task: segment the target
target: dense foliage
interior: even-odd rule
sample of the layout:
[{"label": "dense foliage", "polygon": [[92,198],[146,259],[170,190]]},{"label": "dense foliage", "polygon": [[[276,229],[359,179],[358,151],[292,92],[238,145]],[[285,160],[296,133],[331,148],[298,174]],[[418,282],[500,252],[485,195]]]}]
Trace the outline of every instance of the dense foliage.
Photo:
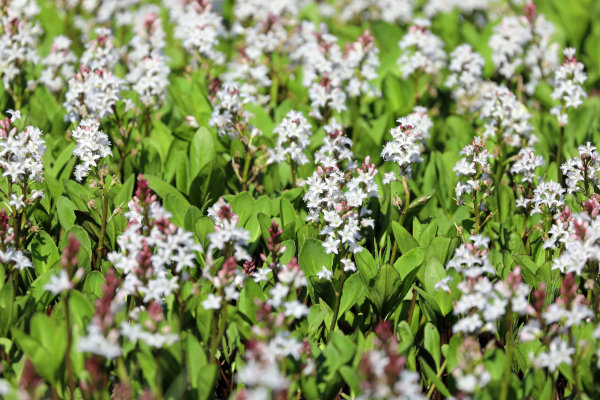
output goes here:
[{"label": "dense foliage", "polygon": [[600,157],[595,145],[600,139],[600,23],[600,3],[595,0],[225,0],[0,0],[0,200],[0,397],[11,399],[364,399],[596,399],[600,394]]}]

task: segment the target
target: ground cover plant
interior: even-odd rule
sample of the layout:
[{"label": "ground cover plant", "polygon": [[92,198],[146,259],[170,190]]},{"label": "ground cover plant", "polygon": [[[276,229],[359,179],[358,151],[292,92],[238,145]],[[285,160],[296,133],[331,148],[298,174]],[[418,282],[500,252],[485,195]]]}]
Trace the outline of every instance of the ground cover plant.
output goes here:
[{"label": "ground cover plant", "polygon": [[0,0],[0,371],[0,397],[8,399],[595,399],[600,397],[600,187],[600,97],[600,3],[595,0],[237,0]]}]

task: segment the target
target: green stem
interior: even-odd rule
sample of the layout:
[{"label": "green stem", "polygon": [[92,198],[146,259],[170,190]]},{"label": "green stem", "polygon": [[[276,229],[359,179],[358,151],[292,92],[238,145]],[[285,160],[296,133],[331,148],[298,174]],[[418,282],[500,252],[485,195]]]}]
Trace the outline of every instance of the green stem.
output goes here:
[{"label": "green stem", "polygon": [[562,173],[560,168],[562,161],[562,152],[564,137],[564,129],[565,129],[563,125],[561,125],[560,128],[559,136],[559,140],[556,155],[556,160],[558,169],[559,183],[562,179]]},{"label": "green stem", "polygon": [[399,220],[399,224],[402,226],[406,216],[408,209],[410,205],[410,193],[405,175],[402,175],[402,184],[404,189],[405,195],[404,205],[403,208],[402,213]]},{"label": "green stem", "polygon": [[213,330],[211,334],[210,347],[210,355],[211,359],[214,363],[218,365],[218,360],[216,356],[216,352],[221,338],[224,333],[226,326],[226,321],[227,313],[226,306],[227,305],[223,304],[219,313],[220,315],[220,321],[217,315],[213,320]]},{"label": "green stem", "polygon": [[337,322],[339,311],[341,300],[345,278],[345,272],[343,267],[340,263],[341,270],[340,268],[341,277],[340,275],[339,289],[336,294],[336,302],[334,308],[332,321],[330,327],[328,334],[327,342],[329,342],[331,338],[332,333],[337,326]]},{"label": "green stem", "polygon": [[414,310],[416,304],[417,294],[417,290],[413,288],[412,293],[413,291],[413,295],[412,297],[407,320],[409,327],[410,325],[411,327]]},{"label": "green stem", "polygon": [[157,349],[154,353],[154,357],[156,361],[156,373],[155,377],[156,391],[155,395],[156,395],[155,399],[158,400],[162,400],[163,398],[163,393],[162,382],[163,378],[162,373],[162,369],[160,363],[159,356],[160,358],[160,350],[162,349]]},{"label": "green stem", "polygon": [[473,210],[476,224],[475,233],[479,233],[481,227],[481,223],[479,209],[478,192],[475,192],[474,198],[473,201]]},{"label": "green stem", "polygon": [[393,265],[395,260],[395,256],[397,251],[397,243],[394,237],[394,243],[392,249],[392,250],[389,262]]},{"label": "green stem", "polygon": [[246,147],[244,165],[243,173],[242,178],[242,191],[246,191],[248,188],[248,182],[247,184],[249,169],[250,169],[251,155],[250,147],[252,139],[250,138],[248,145]]},{"label": "green stem", "polygon": [[104,239],[106,232],[107,223],[108,217],[108,194],[104,184],[103,183],[102,194],[102,204],[101,227],[100,235],[96,254],[96,262],[95,264],[97,269],[100,270],[101,269],[100,265],[102,257],[102,254],[104,246]]},{"label": "green stem", "polygon": [[505,366],[503,381],[501,387],[500,400],[505,400],[508,398],[508,394],[510,382],[510,378],[512,367],[512,361],[514,348],[513,339],[513,320],[512,322],[513,315],[512,311],[509,307],[506,320],[508,332],[507,333],[507,348]]},{"label": "green stem", "polygon": [[70,394],[70,399],[74,399],[75,384],[73,376],[72,366],[70,356],[72,341],[71,320],[70,316],[69,297],[70,291],[67,290],[65,296],[64,302],[65,303],[67,338],[65,357],[65,368],[67,375],[67,382]]},{"label": "green stem", "polygon": [[[445,359],[440,367],[436,375],[438,379],[439,379],[446,368],[447,364],[447,359]],[[431,387],[430,388],[427,393],[427,399],[430,399],[433,394],[435,387],[435,383],[432,383]]]},{"label": "green stem", "polygon": [[294,161],[292,160],[290,160],[290,164],[292,179],[292,188],[295,188],[296,186],[297,181],[296,178],[296,165]]}]

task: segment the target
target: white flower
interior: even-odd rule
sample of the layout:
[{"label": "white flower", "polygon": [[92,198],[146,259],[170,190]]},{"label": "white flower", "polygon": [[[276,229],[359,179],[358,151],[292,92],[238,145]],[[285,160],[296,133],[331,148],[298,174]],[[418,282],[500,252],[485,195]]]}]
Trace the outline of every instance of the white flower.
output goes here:
[{"label": "white flower", "polygon": [[452,277],[450,276],[446,276],[448,277],[443,278],[433,286],[436,291],[438,290],[442,290],[446,292],[450,292],[449,282],[452,281]]},{"label": "white flower", "polygon": [[548,368],[549,372],[554,372],[560,364],[565,363],[568,365],[572,364],[571,356],[575,353],[575,349],[571,347],[563,340],[557,337],[553,339],[549,346],[549,351],[540,353],[534,361],[535,366],[543,368]]},{"label": "white flower", "polygon": [[302,303],[296,300],[295,300],[284,303],[285,312],[284,313],[285,316],[292,316],[297,319],[301,318],[308,315],[309,311],[308,307]]},{"label": "white flower", "polygon": [[356,267],[354,262],[350,259],[349,258],[345,258],[340,260],[340,261],[344,266],[344,271],[347,272],[354,272],[356,271]]},{"label": "white flower", "polygon": [[399,118],[397,127],[390,130],[393,140],[385,145],[381,153],[381,157],[386,161],[392,161],[398,164],[401,170],[401,174],[410,177],[412,172],[412,164],[423,162],[421,155],[422,147],[420,143],[422,133],[409,118]]},{"label": "white flower", "polygon": [[61,269],[58,275],[51,276],[50,280],[43,288],[48,291],[56,295],[62,293],[63,291],[71,289],[72,284],[67,273],[64,269]]},{"label": "white flower", "polygon": [[309,162],[308,157],[304,154],[304,150],[309,146],[311,133],[310,130],[311,126],[301,112],[293,111],[289,111],[286,116],[282,121],[274,130],[277,135],[277,143],[275,149],[269,149],[269,163],[280,163],[287,160],[288,156],[292,163],[299,165],[303,165]]},{"label": "white flower", "polygon": [[93,321],[87,326],[87,336],[81,337],[78,343],[78,350],[81,352],[86,352],[98,355],[110,360],[120,356],[123,352],[118,344],[118,331],[109,332],[109,337],[105,336],[99,326]]},{"label": "white flower", "polygon": [[92,119],[85,119],[80,122],[78,127],[72,131],[72,135],[76,140],[77,143],[72,155],[80,158],[81,163],[76,166],[74,175],[77,181],[82,181],[89,173],[92,167],[98,167],[96,162],[108,156],[112,156],[111,144],[109,138],[103,131],[99,131],[99,122]]},{"label": "white flower", "polygon": [[267,302],[274,307],[280,307],[284,298],[288,295],[289,291],[289,287],[281,283],[277,283],[270,291],[271,298]]},{"label": "white flower", "polygon": [[0,379],[0,395],[4,396],[8,395],[11,391],[11,387],[9,383],[4,379]]},{"label": "white flower", "polygon": [[429,30],[430,22],[423,19],[415,19],[413,25],[409,27],[408,31],[399,43],[402,53],[398,61],[404,78],[408,77],[416,71],[422,71],[428,74],[435,75],[444,67],[446,60],[446,54],[443,48],[445,43]]},{"label": "white flower", "polygon": [[213,310],[217,310],[221,308],[222,297],[221,296],[217,296],[212,293],[210,293],[207,298],[206,300],[205,300],[201,303],[204,309],[208,310],[213,309]]},{"label": "white flower", "polygon": [[326,240],[323,242],[323,246],[327,254],[332,254],[330,253],[338,254],[338,247],[340,243],[340,240],[335,238],[331,236],[328,236]]},{"label": "white flower", "polygon": [[567,108],[578,108],[583,102],[587,95],[582,86],[587,79],[587,75],[584,71],[584,65],[575,58],[575,50],[571,48],[564,49],[565,60],[563,64],[555,73],[553,85],[554,89],[552,93],[552,98],[560,103],[549,112],[557,117],[561,126],[565,126],[568,122]]},{"label": "white flower", "polygon": [[320,279],[325,279],[323,280],[331,281],[333,274],[333,272],[328,269],[324,266],[323,265],[321,271],[317,273],[317,277]]}]

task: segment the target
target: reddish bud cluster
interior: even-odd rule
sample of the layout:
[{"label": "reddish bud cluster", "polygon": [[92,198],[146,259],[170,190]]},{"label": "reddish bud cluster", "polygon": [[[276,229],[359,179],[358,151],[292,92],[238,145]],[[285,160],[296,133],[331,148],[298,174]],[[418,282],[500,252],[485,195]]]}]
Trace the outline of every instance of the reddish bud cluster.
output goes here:
[{"label": "reddish bud cluster", "polygon": [[80,246],[80,241],[72,234],[69,235],[68,244],[63,251],[63,254],[61,260],[61,265],[65,268],[73,267],[77,265],[78,261],[77,257]]},{"label": "reddish bud cluster", "polygon": [[102,287],[102,296],[95,303],[95,317],[96,322],[101,329],[104,330],[112,325],[114,321],[114,317],[111,306],[116,294],[119,284],[119,280],[116,275],[114,269],[110,269],[105,277],[105,283]]},{"label": "reddish bud cluster", "polygon": [[151,200],[151,193],[148,181],[144,178],[142,174],[139,174],[137,178],[137,187],[135,195],[137,199],[140,204],[148,204]]}]

